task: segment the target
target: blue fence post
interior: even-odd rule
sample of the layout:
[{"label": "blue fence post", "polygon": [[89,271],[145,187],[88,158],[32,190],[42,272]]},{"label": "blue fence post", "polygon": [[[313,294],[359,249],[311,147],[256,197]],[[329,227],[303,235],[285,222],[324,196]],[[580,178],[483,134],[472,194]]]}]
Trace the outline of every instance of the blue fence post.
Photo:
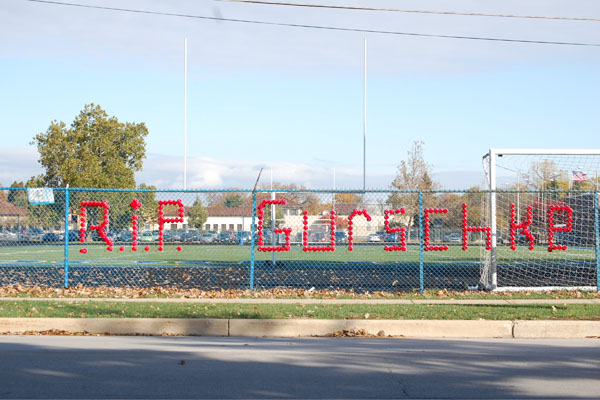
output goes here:
[{"label": "blue fence post", "polygon": [[424,252],[423,243],[423,195],[420,190],[418,194],[419,196],[419,258],[419,272],[420,288],[420,292],[423,293],[424,291],[424,259],[423,250]]},{"label": "blue fence post", "polygon": [[67,184],[65,191],[65,197],[64,214],[65,218],[64,239],[64,287],[67,288],[69,287],[69,185]]},{"label": "blue fence post", "polygon": [[597,291],[600,291],[600,240],[599,213],[599,209],[598,198],[599,192],[594,192],[594,206],[595,214],[594,212],[595,226],[595,248],[596,262],[597,284]]},{"label": "blue fence post", "polygon": [[255,252],[255,224],[256,212],[255,214],[256,206],[256,192],[252,192],[252,211],[251,234],[251,248],[250,271],[250,290],[253,291],[254,289],[254,274]]}]

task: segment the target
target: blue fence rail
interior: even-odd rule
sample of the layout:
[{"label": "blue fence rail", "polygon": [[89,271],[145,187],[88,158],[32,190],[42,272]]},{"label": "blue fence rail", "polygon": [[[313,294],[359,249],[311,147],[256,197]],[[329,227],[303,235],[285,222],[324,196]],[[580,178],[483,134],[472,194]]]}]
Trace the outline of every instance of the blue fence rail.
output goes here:
[{"label": "blue fence rail", "polygon": [[[264,289],[282,287],[326,289],[362,292],[439,289],[582,288],[597,290],[600,285],[600,262],[598,193],[590,191],[409,191],[385,190],[352,191],[336,190],[172,190],[56,188],[50,189],[0,188],[0,285],[49,286],[121,286],[150,287],[161,286],[208,289]],[[490,209],[490,195],[495,195],[496,210]],[[490,225],[490,213],[496,214],[496,227]]]}]

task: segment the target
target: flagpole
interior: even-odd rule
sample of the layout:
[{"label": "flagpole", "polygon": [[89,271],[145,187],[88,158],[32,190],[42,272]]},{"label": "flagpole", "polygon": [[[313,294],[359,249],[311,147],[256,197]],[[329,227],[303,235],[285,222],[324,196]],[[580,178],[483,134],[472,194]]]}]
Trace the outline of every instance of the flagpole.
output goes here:
[{"label": "flagpole", "polygon": [[183,181],[183,185],[185,191],[187,188],[187,37],[184,37],[184,162]]},{"label": "flagpole", "polygon": [[572,173],[570,178],[569,176],[569,191],[573,190],[572,189],[573,176],[573,175]]}]

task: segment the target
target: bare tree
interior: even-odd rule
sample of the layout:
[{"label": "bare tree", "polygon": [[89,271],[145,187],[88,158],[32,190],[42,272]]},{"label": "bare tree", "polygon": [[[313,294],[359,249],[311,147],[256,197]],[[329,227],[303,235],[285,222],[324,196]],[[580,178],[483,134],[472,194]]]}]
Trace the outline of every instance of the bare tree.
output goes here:
[{"label": "bare tree", "polygon": [[[402,160],[398,168],[397,175],[391,184],[392,188],[404,191],[418,190],[421,191],[430,191],[438,188],[440,185],[431,178],[431,165],[425,162],[423,151],[423,141],[414,141],[412,147],[407,153],[407,160]],[[408,219],[408,226],[412,227],[417,219],[419,212],[419,204],[418,193],[392,193],[388,198],[388,204],[395,208],[405,208]],[[423,193],[423,207],[429,207],[435,205],[435,199],[433,193]]]},{"label": "bare tree", "polygon": [[531,185],[537,189],[542,189],[555,178],[559,177],[558,170],[555,162],[550,160],[545,159],[540,161],[532,163],[530,167],[529,171],[526,175],[526,181]]}]

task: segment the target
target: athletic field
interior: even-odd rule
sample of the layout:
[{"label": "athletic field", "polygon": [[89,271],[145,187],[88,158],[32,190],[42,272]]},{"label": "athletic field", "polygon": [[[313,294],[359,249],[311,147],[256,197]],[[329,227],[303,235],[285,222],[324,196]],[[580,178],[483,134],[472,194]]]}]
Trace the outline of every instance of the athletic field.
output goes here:
[{"label": "athletic field", "polygon": [[[170,286],[215,289],[242,289],[250,287],[270,288],[279,286],[324,289],[352,289],[358,291],[402,291],[430,288],[444,288],[459,290],[478,288],[482,269],[481,254],[487,251],[476,245],[470,245],[466,251],[459,245],[450,245],[448,251],[420,251],[419,245],[408,245],[406,251],[384,251],[384,243],[370,244],[355,244],[351,252],[346,245],[337,245],[335,251],[305,252],[300,245],[292,245],[289,252],[260,252],[255,249],[253,263],[251,247],[231,244],[166,244],[162,252],[152,243],[138,245],[137,251],[132,251],[130,245],[116,243],[111,252],[105,245],[97,243],[90,244],[70,243],[68,249],[68,285],[101,286]],[[497,250],[498,260],[498,281],[504,286],[594,286],[596,282],[595,252],[592,247],[570,248],[566,251],[548,252],[546,248],[539,246],[532,250],[520,246],[514,251],[507,246],[499,246]],[[0,247],[0,284],[42,285],[60,287],[65,283],[65,248],[62,244],[38,244],[7,246]],[[79,252],[83,247],[87,250],[86,254]]]}]

